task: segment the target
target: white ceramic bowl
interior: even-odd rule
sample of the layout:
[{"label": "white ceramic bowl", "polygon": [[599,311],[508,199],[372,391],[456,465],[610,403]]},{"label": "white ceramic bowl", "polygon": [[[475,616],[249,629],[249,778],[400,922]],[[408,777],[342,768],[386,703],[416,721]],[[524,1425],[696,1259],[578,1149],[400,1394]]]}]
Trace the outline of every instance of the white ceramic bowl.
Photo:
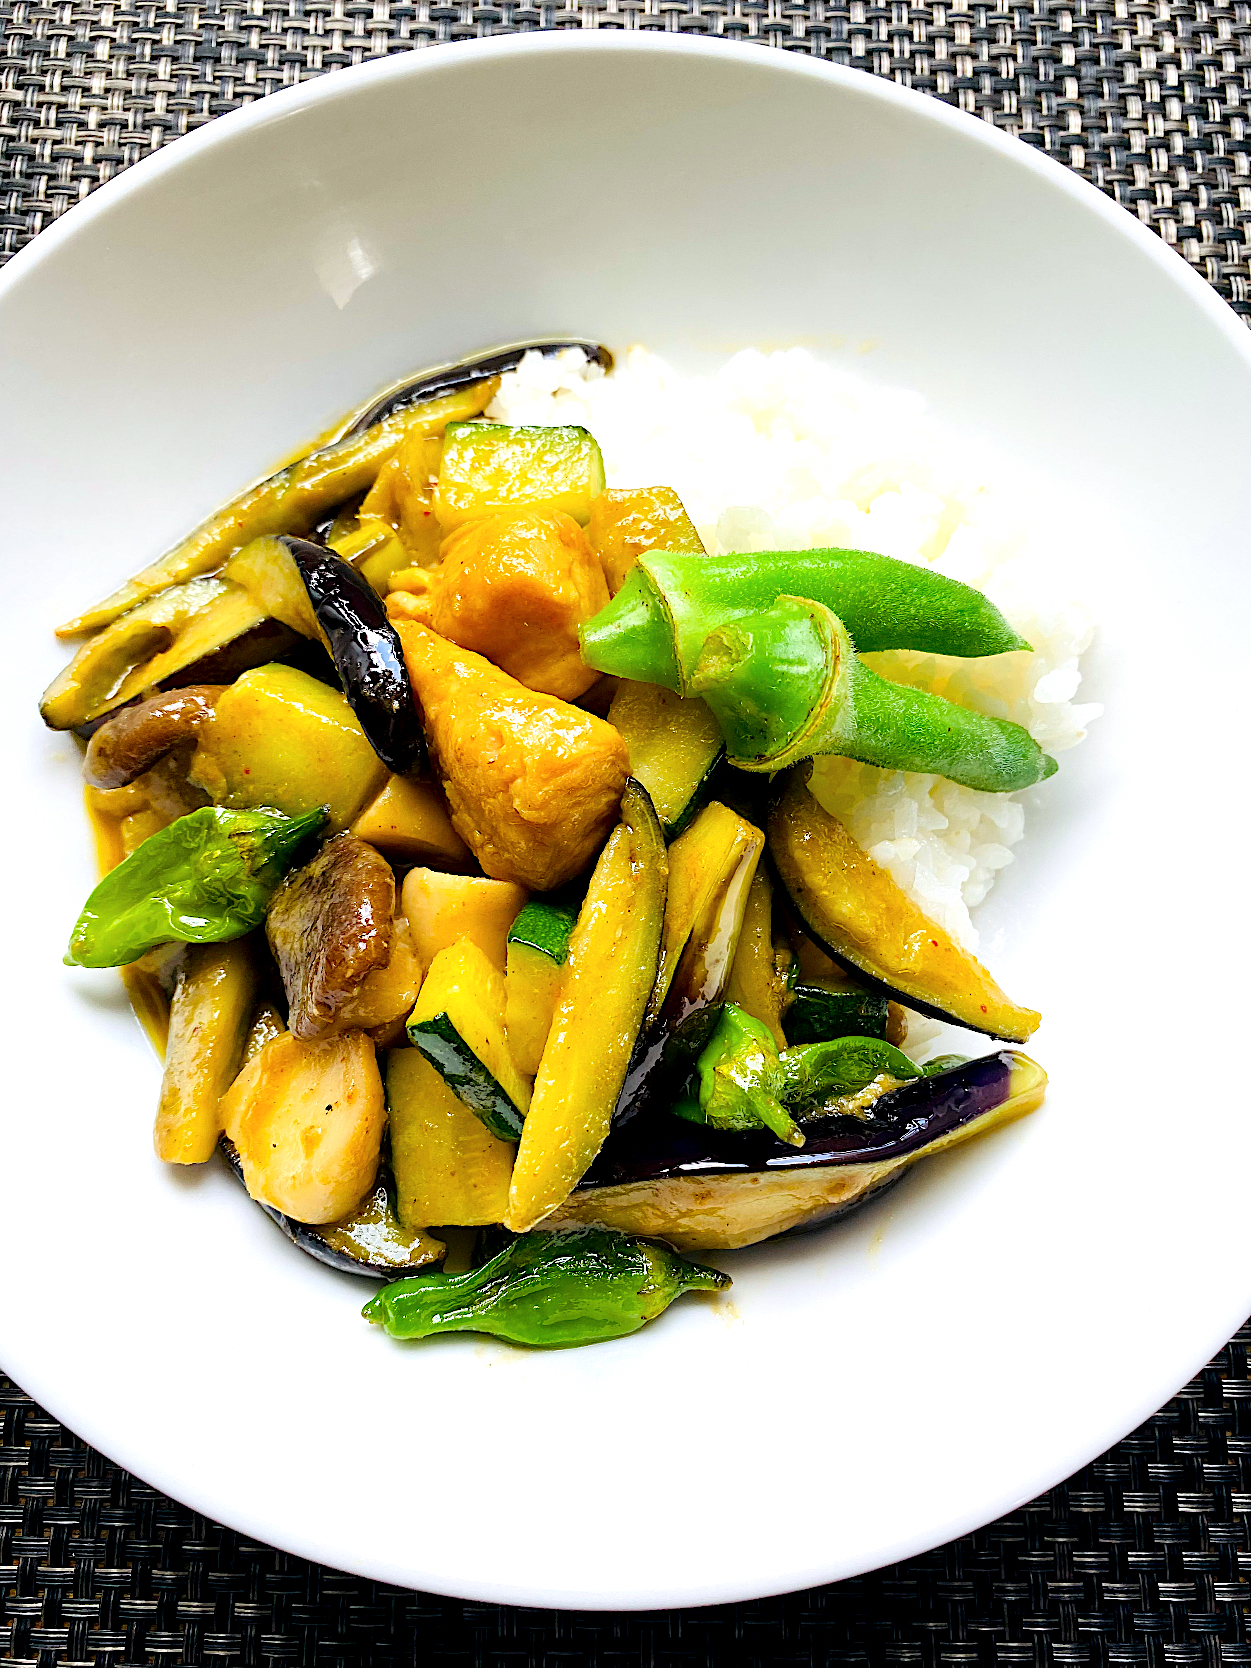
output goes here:
[{"label": "white ceramic bowl", "polygon": [[[307,1557],[421,1589],[537,1605],[624,1608],[732,1600],[844,1577],[966,1532],[1066,1476],[1159,1407],[1251,1311],[1245,1224],[1251,1134],[1238,1034],[1247,994],[1243,687],[1251,516],[1251,338],[1181,261],[1091,189],[985,126],[884,83],[779,54],[603,34],[521,37],[406,56],[318,81],[223,119],[108,185],[16,258],[0,279],[0,472],[4,501],[7,1081],[0,1116],[0,1358],[19,1382],[85,1439],[194,1508]],[[689,366],[749,343],[878,344],[859,369],[925,391],[936,414],[998,441],[1067,492],[1100,498],[1119,530],[1096,574],[1108,604],[1092,683],[1109,713],[1060,773],[985,915],[1003,980],[1047,1012],[1036,1046],[1054,1085],[1045,1110],[996,1138],[920,1168],[890,1196],[840,1229],[733,1257],[733,1306],[686,1302],[635,1339],[576,1353],[528,1354],[465,1338],[401,1349],[358,1320],[362,1284],[314,1266],[284,1242],[220,1169],[180,1175],[158,1165],[149,1141],[158,1070],[112,976],[64,970],[59,952],[93,873],[71,742],[40,729],[34,699],[61,659],[50,625],[166,547],[185,527],[343,410],[403,372],[501,342],[548,333],[645,342]]]}]

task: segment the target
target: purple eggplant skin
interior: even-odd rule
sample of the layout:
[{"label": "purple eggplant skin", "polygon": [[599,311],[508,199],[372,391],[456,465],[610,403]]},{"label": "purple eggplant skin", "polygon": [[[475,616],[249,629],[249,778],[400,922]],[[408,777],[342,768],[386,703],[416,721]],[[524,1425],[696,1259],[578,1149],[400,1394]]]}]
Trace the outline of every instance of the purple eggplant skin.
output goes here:
[{"label": "purple eggplant skin", "polygon": [[514,345],[425,372],[411,381],[381,396],[357,416],[338,438],[345,439],[357,434],[415,403],[440,397],[456,390],[515,369],[527,351],[537,351],[546,356],[566,349],[578,348],[607,371],[613,366],[613,354],[604,345],[580,340],[554,340],[542,339]]},{"label": "purple eggplant skin", "polygon": [[832,1119],[826,1132],[816,1119],[805,1124],[806,1145],[792,1148],[767,1132],[724,1132],[673,1117],[638,1119],[614,1128],[578,1188],[582,1190],[670,1178],[803,1170],[818,1166],[871,1164],[908,1157],[1003,1104],[1021,1090],[1023,1078],[1040,1069],[1015,1050],[999,1050],[937,1074],[916,1078],[881,1096],[873,1105],[871,1118],[848,1130],[846,1119]]},{"label": "purple eggplant skin", "polygon": [[280,541],[291,554],[310,598],[317,621],[325,635],[345,695],[374,750],[391,771],[402,775],[425,764],[426,752],[420,713],[397,635],[376,592],[353,567],[333,551],[309,541],[284,534]]},{"label": "purple eggplant skin", "polygon": [[1040,1105],[1046,1087],[1046,1072],[1024,1054],[1005,1050],[899,1086],[881,1095],[863,1121],[845,1117],[807,1121],[805,1147],[793,1148],[766,1132],[721,1132],[659,1113],[612,1130],[588,1175],[543,1226],[593,1225],[660,1239],[682,1252],[735,1250],[829,1222],[883,1191],[914,1162],[1010,1122]]}]

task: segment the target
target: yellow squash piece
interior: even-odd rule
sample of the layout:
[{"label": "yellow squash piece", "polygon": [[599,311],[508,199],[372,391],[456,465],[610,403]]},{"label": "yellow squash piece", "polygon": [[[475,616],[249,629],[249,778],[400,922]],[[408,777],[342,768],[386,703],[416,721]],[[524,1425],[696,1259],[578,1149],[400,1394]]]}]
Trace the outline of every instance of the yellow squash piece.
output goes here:
[{"label": "yellow squash piece", "polygon": [[537,1073],[564,983],[565,964],[556,962],[531,945],[511,943],[507,945],[506,1032],[519,1070],[531,1076]]},{"label": "yellow squash piece", "polygon": [[526,506],[541,506],[563,511],[585,526],[595,498],[604,490],[604,465],[598,444],[586,429],[573,426],[512,426],[488,423],[457,422],[446,428],[434,501],[435,512],[446,533],[468,520]]},{"label": "yellow squash piece", "polygon": [[808,790],[806,767],[793,770],[768,825],[769,848],[775,867],[804,928],[826,951],[917,1009],[1005,1040],[1024,1042],[1040,1024],[1040,1014],[1011,1002],[984,966],[914,904],[889,874],[859,846],[842,823],[823,808]]},{"label": "yellow squash piece", "polygon": [[[764,833],[718,801],[705,807],[686,832],[669,847],[669,883],[659,967],[648,1010],[649,1021],[659,1016],[688,945],[694,945],[694,955],[703,970],[686,996],[688,1000],[716,1000],[727,977],[740,933],[750,888],[764,844]],[[704,989],[707,977],[715,978],[718,988],[714,993]]]},{"label": "yellow squash piece", "polygon": [[479,653],[529,688],[572,702],[585,693],[600,676],[582,661],[577,628],[607,604],[609,599],[601,568],[576,521],[559,511],[528,509],[464,523],[443,541],[441,563],[431,576],[430,623],[435,631],[464,648]]},{"label": "yellow squash piece", "polygon": [[472,855],[452,826],[443,796],[433,783],[413,776],[390,775],[380,793],[366,805],[351,825],[350,832],[386,855],[389,859],[456,870],[472,866]]},{"label": "yellow squash piece", "polygon": [[[292,640],[289,632],[245,591],[221,578],[203,578],[170,588],[129,613],[86,642],[46,690],[40,702],[40,715],[52,729],[65,729],[84,724],[135,697],[151,693],[167,679],[209,655],[227,652],[240,639],[267,626],[276,638],[273,652],[281,652]],[[207,671],[202,681],[214,681]]]},{"label": "yellow squash piece", "polygon": [[379,792],[388,774],[364,734],[348,702],[341,694],[295,668],[273,663],[242,675],[218,700],[212,720],[201,729],[189,776],[218,804],[235,808],[272,807],[294,816],[321,806],[329,807],[328,833],[344,831],[365,802]]},{"label": "yellow squash piece", "polygon": [[249,1195],[300,1222],[319,1224],[339,1221],[357,1207],[375,1183],[385,1118],[384,1096],[372,1041],[359,1031],[316,1042],[304,1042],[285,1031],[268,1042],[243,1069],[222,1102],[223,1128],[237,1150]]},{"label": "yellow squash piece", "polygon": [[382,468],[410,436],[441,434],[449,421],[471,417],[484,410],[499,386],[494,378],[438,398],[410,406],[357,435],[321,448],[249,489],[207,519],[184,540],[106,599],[58,628],[58,636],[74,636],[98,630],[165,588],[214,571],[251,539],[268,534],[286,533],[301,535],[311,530],[322,515],[371,485]]},{"label": "yellow squash piece", "polygon": [[767,870],[758,866],[752,879],[737,947],[724,994],[726,1002],[734,1004],[768,1027],[780,1051],[787,1047],[781,1020],[788,994],[785,966],[780,966],[774,942],[772,918],[773,889]]},{"label": "yellow squash piece", "polygon": [[613,826],[628,770],[627,748],[615,729],[590,713],[528,689],[479,656],[458,648],[425,627],[391,613],[425,723],[432,759],[450,805],[452,823],[490,877],[513,881],[534,890],[552,890],[583,871]]},{"label": "yellow squash piece", "polygon": [[220,1102],[238,1072],[254,1006],[257,981],[256,961],[248,940],[188,946],[185,968],[171,1001],[163,1078],[153,1140],[158,1157],[169,1163],[200,1164],[212,1157],[222,1128]]},{"label": "yellow squash piece", "polygon": [[562,1203],[594,1159],[606,1137],[655,976],[664,914],[667,862],[662,833],[647,794],[630,782],[620,803],[622,820],[613,831],[597,863],[570,940],[566,977],[541,1061],[514,1168],[505,1225],[517,1233],[529,1230]]},{"label": "yellow squash piece", "polygon": [[725,750],[720,728],[707,704],[699,697],[685,698],[659,685],[620,680],[608,711],[608,721],[619,730],[629,749],[631,774],[649,793],[668,839],[673,839],[687,827],[708,790]]},{"label": "yellow squash piece", "polygon": [[504,978],[482,950],[466,940],[440,951],[432,962],[406,1026],[411,1044],[427,1057],[448,1085],[499,1138],[517,1140],[530,1099],[530,1085],[518,1068],[506,1036],[504,1018],[505,993]]},{"label": "yellow squash piece", "polygon": [[665,485],[639,488],[605,490],[592,504],[587,528],[588,538],[601,563],[610,594],[615,596],[640,554],[652,548],[704,554],[704,546],[677,493]]},{"label": "yellow squash piece", "polygon": [[483,951],[493,967],[503,973],[506,963],[506,942],[509,929],[528,898],[523,888],[511,882],[442,873],[426,868],[413,868],[405,878],[401,894],[403,911],[408,920],[417,954],[428,968],[439,952],[465,939]]},{"label": "yellow squash piece", "polygon": [[387,1099],[390,1111],[391,1162],[396,1186],[396,1210],[402,1224],[410,1228],[450,1225],[472,1227],[501,1222],[506,1208],[515,1146],[494,1137],[417,1050],[401,1047],[386,1056]]}]

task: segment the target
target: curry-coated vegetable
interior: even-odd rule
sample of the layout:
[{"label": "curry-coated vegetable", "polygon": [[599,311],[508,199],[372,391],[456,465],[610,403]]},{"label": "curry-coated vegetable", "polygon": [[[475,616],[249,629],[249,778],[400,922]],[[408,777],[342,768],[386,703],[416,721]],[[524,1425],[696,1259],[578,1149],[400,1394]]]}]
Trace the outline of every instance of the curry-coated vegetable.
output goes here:
[{"label": "curry-coated vegetable", "polygon": [[402,907],[412,927],[415,947],[425,966],[429,966],[440,951],[463,940],[476,944],[501,973],[505,970],[507,933],[526,901],[526,890],[512,882],[459,874],[448,874],[425,867],[411,869],[402,884]]},{"label": "curry-coated vegetable", "polygon": [[401,774],[425,764],[425,747],[421,721],[398,637],[378,596],[369,583],[336,553],[304,539],[284,536],[279,541],[289,552],[306,590],[320,632],[329,649],[346,698],[376,754],[391,771]]},{"label": "curry-coated vegetable", "polygon": [[531,1347],[568,1347],[610,1340],[635,1332],[686,1291],[725,1289],[731,1278],[717,1270],[687,1261],[665,1247],[587,1227],[522,1235],[479,1268],[459,1274],[421,1276],[387,1285],[364,1307],[364,1316],[398,1339],[417,1339],[454,1331],[479,1332]]},{"label": "curry-coated vegetable", "polygon": [[848,1211],[896,1179],[913,1162],[996,1129],[1035,1109],[1043,1099],[1048,1078],[1040,1066],[1023,1054],[1005,1049],[934,1076],[920,1076],[879,1097],[872,1120],[831,1120],[806,1126],[806,1144],[796,1149],[766,1132],[723,1132],[676,1118],[618,1125],[577,1190],[551,1220],[552,1228],[579,1221],[663,1238],[681,1251],[721,1250],[751,1245],[798,1227],[810,1227]]},{"label": "curry-coated vegetable", "polygon": [[734,1004],[767,1026],[778,1049],[786,1047],[787,1036],[783,1029],[783,1015],[788,1009],[788,980],[790,957],[784,946],[775,942],[773,926],[773,886],[765,865],[759,865],[752,879],[738,941],[724,993],[726,1001]]},{"label": "curry-coated vegetable", "polygon": [[293,816],[320,805],[328,809],[328,832],[340,833],[381,789],[388,775],[343,694],[295,667],[272,663],[244,674],[218,698],[211,721],[201,727],[189,777],[216,803],[238,808],[271,805]]},{"label": "curry-coated vegetable", "polygon": [[396,1184],[396,1207],[401,1222],[414,1229],[429,1224],[470,1227],[500,1223],[506,1209],[515,1145],[494,1136],[479,1117],[451,1089],[424,1056],[415,1048],[396,1048],[386,1055],[386,1081],[392,1165]]},{"label": "curry-coated vegetable", "polygon": [[221,1131],[220,1102],[238,1071],[254,1007],[259,968],[252,945],[245,939],[225,943],[193,945],[189,950],[171,1001],[162,1084],[154,1130],[154,1148],[163,1161],[182,1164],[200,1164],[212,1157]]},{"label": "curry-coated vegetable", "polygon": [[631,781],[621,798],[621,820],[599,856],[570,940],[566,974],[538,1071],[513,1174],[505,1225],[518,1233],[532,1227],[563,1201],[595,1156],[607,1133],[656,976],[665,902],[668,867],[662,833],[647,794]]},{"label": "curry-coated vegetable", "polygon": [[649,792],[668,840],[682,834],[706,799],[718,765],[726,752],[720,726],[705,702],[696,697],[684,698],[660,685],[621,680],[609,706],[608,721],[619,731],[629,750],[631,775]]},{"label": "curry-coated vegetable", "polygon": [[931,1016],[1012,1041],[1025,1041],[1039,1025],[1041,1015],[1010,1002],[983,965],[919,908],[884,870],[856,843],[844,825],[821,806],[807,787],[805,766],[791,771],[767,826],[769,856],[805,929],[829,955],[866,982],[883,989],[907,1005]]},{"label": "curry-coated vegetable", "polygon": [[778,1051],[769,1028],[730,1002],[723,1007],[714,1033],[698,1059],[695,1075],[698,1097],[682,1096],[672,1107],[678,1115],[722,1129],[735,1130],[768,1129],[781,1141],[795,1147],[804,1146],[804,1136],[793,1120],[782,1099],[783,1083]]},{"label": "curry-coated vegetable", "polygon": [[577,918],[577,904],[560,896],[553,898],[536,898],[527,903],[510,929],[507,942],[506,981],[506,1026],[509,1045],[520,1070],[532,1076],[537,1072],[561,990],[570,937]]},{"label": "curry-coated vegetable", "polygon": [[431,963],[406,1027],[410,1043],[430,1062],[451,1089],[478,1116],[493,1135],[514,1142],[520,1137],[530,1098],[530,1087],[519,1071],[506,1035],[504,1021],[505,981],[481,948],[464,940],[439,952]]},{"label": "curry-coated vegetable", "polygon": [[102,879],[88,899],[72,933],[66,964],[100,968],[129,964],[154,946],[173,940],[196,943],[220,942],[241,937],[261,923],[272,893],[305,844],[322,827],[326,814],[319,808],[294,819],[270,809],[243,811],[204,806],[152,835]]},{"label": "curry-coated vegetable", "polygon": [[588,430],[575,426],[514,426],[456,421],[447,425],[434,501],[435,513],[446,532],[476,517],[491,516],[508,509],[539,505],[566,513],[583,526],[589,518],[592,502],[604,490],[604,465],[598,444]]},{"label": "curry-coated vegetable", "polygon": [[848,1036],[888,1038],[890,1000],[878,990],[871,990],[849,979],[809,979],[797,976],[791,983],[784,1006],[786,1031],[791,1043],[804,1044]]},{"label": "curry-coated vegetable", "polygon": [[677,493],[666,485],[625,489],[606,489],[592,504],[587,529],[588,538],[601,563],[610,594],[616,594],[642,552],[657,548],[703,555],[704,546]]},{"label": "curry-coated vegetable", "polygon": [[614,675],[661,684],[684,693],[709,632],[738,615],[759,613],[783,595],[809,598],[832,610],[844,623],[859,653],[903,647],[956,656],[984,656],[1030,647],[981,593],[923,567],[868,552],[825,549],[796,552],[767,552],[707,557],[657,549],[641,555],[614,600],[582,630],[583,653],[588,665]]},{"label": "curry-coated vegetable", "polygon": [[801,598],[782,596],[767,611],[726,621],[709,632],[687,685],[707,702],[723,733],[730,763],[740,769],[772,773],[813,754],[838,754],[883,768],[937,774],[980,791],[1004,792],[1024,788],[1053,775],[1057,765],[1019,725],[959,706],[931,693],[882,679],[858,658],[843,623],[827,607]]},{"label": "curry-coated vegetable", "polygon": [[422,865],[433,863],[450,870],[462,870],[472,867],[472,856],[452,826],[442,794],[432,782],[409,775],[391,775],[378,795],[369,801],[353,821],[349,831],[386,854],[393,861]]},{"label": "curry-coated vegetable", "polygon": [[75,636],[100,629],[163,589],[214,571],[253,537],[276,533],[306,534],[330,509],[370,487],[379,471],[413,432],[441,433],[451,420],[471,417],[485,409],[499,385],[494,377],[396,413],[364,431],[319,449],[239,495],[209,518],[157,562],[144,569],[119,590],[58,628],[58,636]]}]

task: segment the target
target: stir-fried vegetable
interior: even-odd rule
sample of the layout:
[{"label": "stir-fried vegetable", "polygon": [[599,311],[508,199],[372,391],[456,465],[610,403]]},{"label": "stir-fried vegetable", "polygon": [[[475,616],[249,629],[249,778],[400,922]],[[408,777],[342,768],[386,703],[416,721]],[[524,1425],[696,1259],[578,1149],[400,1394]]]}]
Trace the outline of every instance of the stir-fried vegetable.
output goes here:
[{"label": "stir-fried vegetable", "polygon": [[842,621],[860,653],[903,647],[956,656],[984,656],[1030,647],[981,593],[925,568],[867,552],[823,549],[797,552],[769,552],[706,557],[656,549],[641,555],[615,598],[582,632],[586,662],[600,671],[662,685],[685,694],[708,635],[735,617],[760,613],[783,596],[807,598],[832,610]]},{"label": "stir-fried vegetable", "polygon": [[106,874],[79,917],[66,961],[89,967],[120,966],[169,1042],[155,1137],[162,1159],[195,1165],[220,1148],[255,1200],[298,1247],[332,1267],[376,1278],[469,1261],[477,1230],[515,1237],[479,1268],[402,1279],[379,1292],[364,1313],[397,1338],[469,1329],[536,1346],[563,1346],[629,1335],[685,1291],[729,1284],[675,1252],[741,1246],[839,1214],[889,1184],[912,1162],[1033,1109],[1046,1075],[1024,1055],[946,1056],[921,1069],[902,1051],[908,1006],[995,1036],[1023,1041],[1036,1025],[814,798],[793,762],[823,751],[1003,792],[1044,779],[1055,766],[1021,728],[878,678],[857,655],[888,647],[974,657],[1029,649],[985,596],[929,570],[857,550],[708,555],[679,497],[667,486],[607,489],[599,446],[587,430],[476,422],[518,349],[423,375],[369,403],[324,446],[230,503],[125,587],[62,629],[91,634],[40,704],[47,724],[91,736],[84,769]]},{"label": "stir-fried vegetable", "polygon": [[219,942],[242,937],[262,922],[271,894],[304,845],[324,825],[325,813],[319,809],[294,819],[272,810],[235,811],[205,806],[148,838],[130,857],[109,872],[91,894],[71,935],[66,964],[100,968],[126,965],[157,945],[173,940],[195,943]]},{"label": "stir-fried vegetable", "polygon": [[513,1343],[535,1347],[565,1347],[606,1341],[628,1335],[656,1317],[685,1291],[725,1289],[731,1278],[717,1270],[685,1260],[667,1248],[596,1229],[583,1228],[522,1235],[481,1267],[461,1274],[416,1277],[386,1286],[365,1306],[364,1316],[398,1339],[417,1339],[455,1331],[483,1332]]},{"label": "stir-fried vegetable", "polygon": [[872,672],[856,655],[844,625],[827,607],[784,595],[766,611],[729,620],[710,631],[686,687],[704,698],[720,725],[730,762],[743,770],[774,772],[813,754],[834,753],[886,768],[937,774],[978,790],[1002,792],[1027,787],[1052,775],[1057,766],[1021,726],[961,707],[925,691],[892,683]]},{"label": "stir-fried vegetable", "polygon": [[844,825],[822,808],[806,786],[804,771],[794,770],[768,823],[770,857],[796,911],[813,938],[837,961],[919,1011],[1010,1041],[1027,1041],[1040,1022],[1040,1014],[1012,1003],[981,964],[920,910],[893,880],[851,837]]}]

